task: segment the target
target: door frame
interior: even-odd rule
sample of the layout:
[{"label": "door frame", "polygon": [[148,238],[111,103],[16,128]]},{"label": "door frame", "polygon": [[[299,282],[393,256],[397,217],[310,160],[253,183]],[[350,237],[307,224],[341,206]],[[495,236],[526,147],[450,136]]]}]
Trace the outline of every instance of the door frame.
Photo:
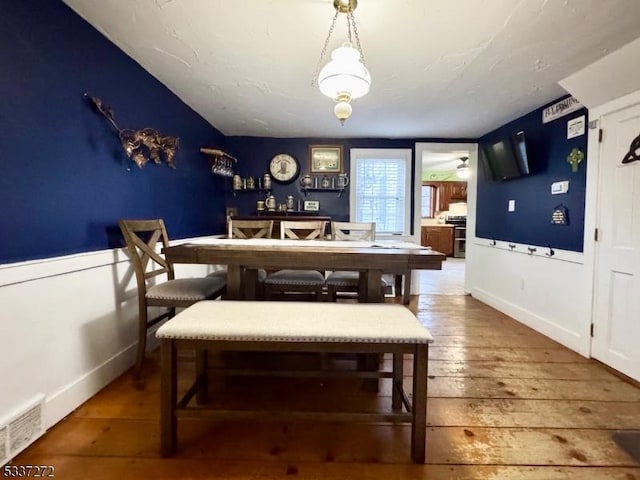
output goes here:
[{"label": "door frame", "polygon": [[[475,241],[476,209],[477,176],[478,168],[478,144],[474,142],[457,142],[453,143],[439,142],[417,142],[415,145],[415,177],[414,179],[416,199],[414,216],[416,228],[419,232],[421,223],[421,198],[422,176],[422,156],[425,151],[440,153],[448,153],[454,151],[465,150],[469,152],[469,157],[468,164],[471,171],[471,175],[467,180],[467,215],[466,246],[465,259],[468,266],[468,256],[473,255],[471,246]],[[464,291],[469,292],[468,278],[469,278],[468,272],[465,268]]]}]

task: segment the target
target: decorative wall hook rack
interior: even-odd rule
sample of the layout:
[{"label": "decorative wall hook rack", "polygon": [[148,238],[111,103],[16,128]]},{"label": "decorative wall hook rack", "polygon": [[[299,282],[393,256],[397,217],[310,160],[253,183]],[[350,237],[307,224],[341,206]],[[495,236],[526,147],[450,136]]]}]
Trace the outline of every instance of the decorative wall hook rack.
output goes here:
[{"label": "decorative wall hook rack", "polygon": [[201,148],[200,151],[211,158],[212,162],[211,172],[215,174],[230,177],[234,176],[234,170],[237,159],[229,154],[219,149],[205,148]]},{"label": "decorative wall hook rack", "polygon": [[151,128],[146,128],[137,130],[125,129],[121,129],[114,120],[113,111],[110,106],[105,104],[100,98],[84,93],[84,97],[92,102],[95,107],[105,118],[118,135],[123,148],[127,156],[141,168],[150,160],[157,164],[161,164],[161,153],[163,156],[168,166],[175,169],[175,165],[174,161],[180,138],[172,136],[166,136]]}]

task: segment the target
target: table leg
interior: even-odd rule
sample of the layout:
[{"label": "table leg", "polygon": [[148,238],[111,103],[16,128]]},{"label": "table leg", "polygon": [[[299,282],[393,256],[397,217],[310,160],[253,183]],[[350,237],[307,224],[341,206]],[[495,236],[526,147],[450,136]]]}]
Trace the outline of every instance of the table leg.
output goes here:
[{"label": "table leg", "polygon": [[248,300],[257,300],[257,288],[256,290],[258,279],[258,269],[245,269],[244,274],[243,284],[244,290],[244,298]]},{"label": "table leg", "polygon": [[227,270],[227,298],[231,300],[242,300],[244,296],[241,290],[242,284],[242,268],[238,265],[228,265]]},{"label": "table leg", "polygon": [[410,270],[405,273],[404,278],[403,302],[404,305],[408,305],[410,303],[411,289],[411,283],[412,271]]},{"label": "table leg", "polygon": [[382,275],[382,271],[374,269],[369,269],[366,273],[366,303],[382,303],[384,299],[381,283]]},{"label": "table leg", "polygon": [[177,419],[176,414],[177,392],[177,357],[175,345],[172,339],[161,339],[161,411],[160,415],[161,439],[161,456],[166,457],[173,455],[175,452],[177,441]]}]

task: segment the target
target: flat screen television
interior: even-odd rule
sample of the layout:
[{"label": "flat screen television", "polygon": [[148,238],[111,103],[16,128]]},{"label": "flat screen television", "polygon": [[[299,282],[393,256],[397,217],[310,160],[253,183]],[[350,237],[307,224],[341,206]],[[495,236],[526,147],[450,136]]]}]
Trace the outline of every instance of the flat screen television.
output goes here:
[{"label": "flat screen television", "polygon": [[496,181],[502,181],[530,174],[526,142],[524,132],[521,131],[509,137],[484,145],[483,150],[485,158],[493,180]]}]

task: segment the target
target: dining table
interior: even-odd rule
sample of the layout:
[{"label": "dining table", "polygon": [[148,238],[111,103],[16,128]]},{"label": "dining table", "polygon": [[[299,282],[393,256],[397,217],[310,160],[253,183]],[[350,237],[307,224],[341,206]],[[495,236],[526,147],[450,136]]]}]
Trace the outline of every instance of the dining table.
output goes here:
[{"label": "dining table", "polygon": [[411,285],[411,273],[415,270],[440,270],[447,256],[430,248],[404,241],[383,240],[375,241],[300,240],[255,238],[251,239],[213,238],[193,241],[164,248],[163,252],[168,263],[223,265],[227,267],[227,298],[236,300],[255,299],[258,269],[270,271],[289,269],[329,271],[358,271],[360,275],[359,301],[365,303],[379,303],[384,301],[384,293],[381,287],[382,274],[405,276],[403,303],[409,304]]}]

